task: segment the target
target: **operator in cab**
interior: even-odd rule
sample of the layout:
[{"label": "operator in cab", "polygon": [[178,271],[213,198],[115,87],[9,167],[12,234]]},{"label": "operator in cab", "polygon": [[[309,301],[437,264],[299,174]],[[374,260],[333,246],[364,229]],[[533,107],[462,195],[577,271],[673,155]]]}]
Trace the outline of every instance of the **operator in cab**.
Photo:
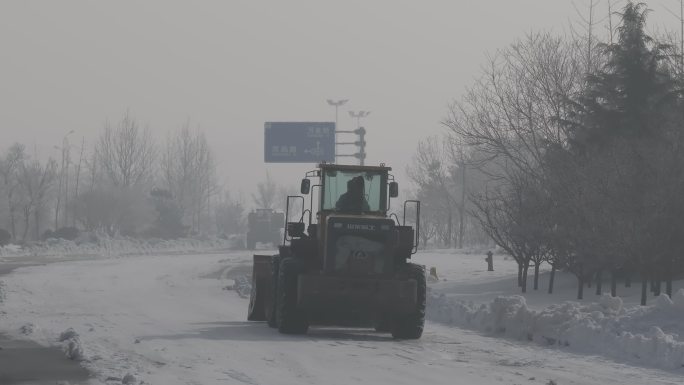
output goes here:
[{"label": "operator in cab", "polygon": [[364,180],[362,176],[357,176],[347,181],[347,192],[341,195],[336,203],[335,207],[337,211],[362,212],[367,212],[371,210],[365,196]]}]

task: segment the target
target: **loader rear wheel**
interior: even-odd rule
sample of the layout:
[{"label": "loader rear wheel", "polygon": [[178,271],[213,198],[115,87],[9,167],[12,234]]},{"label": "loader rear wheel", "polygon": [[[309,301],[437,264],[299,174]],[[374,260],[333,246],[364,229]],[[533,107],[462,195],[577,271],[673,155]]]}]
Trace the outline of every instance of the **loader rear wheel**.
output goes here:
[{"label": "loader rear wheel", "polygon": [[297,297],[298,275],[303,272],[303,267],[300,261],[293,258],[283,258],[280,263],[278,275],[277,296],[277,315],[276,313],[277,326],[280,333],[289,334],[305,334],[308,329],[308,322],[305,311],[297,307]]},{"label": "loader rear wheel", "polygon": [[270,295],[269,299],[266,304],[266,319],[269,327],[276,328],[277,326],[277,321],[276,317],[277,313],[277,299],[278,289],[277,291],[279,276],[279,269],[281,257],[277,255],[273,257],[272,264],[272,273],[271,280]]},{"label": "loader rear wheel", "polygon": [[427,286],[424,266],[411,263],[407,263],[402,269],[407,273],[409,279],[414,279],[417,284],[417,302],[416,307],[411,313],[407,314],[395,315],[392,320],[391,329],[392,336],[397,339],[419,339],[422,335],[424,327],[426,304],[426,291]]}]

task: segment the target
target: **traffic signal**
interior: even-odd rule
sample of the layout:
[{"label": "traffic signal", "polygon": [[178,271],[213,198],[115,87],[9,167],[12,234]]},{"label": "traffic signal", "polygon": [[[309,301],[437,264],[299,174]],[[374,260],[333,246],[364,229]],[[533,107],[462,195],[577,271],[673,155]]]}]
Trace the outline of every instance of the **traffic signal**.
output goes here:
[{"label": "traffic signal", "polygon": [[360,127],[353,132],[358,135],[358,140],[354,143],[358,148],[358,153],[355,154],[355,157],[360,160],[360,165],[364,165],[364,161],[366,157],[365,147],[366,143],[365,138],[366,131],[364,127]]}]

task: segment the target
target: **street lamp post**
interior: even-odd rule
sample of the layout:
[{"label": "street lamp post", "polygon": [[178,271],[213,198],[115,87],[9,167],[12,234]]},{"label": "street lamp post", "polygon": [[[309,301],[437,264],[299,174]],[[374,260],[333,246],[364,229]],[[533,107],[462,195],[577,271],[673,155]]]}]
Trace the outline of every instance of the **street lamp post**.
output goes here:
[{"label": "street lamp post", "polygon": [[342,99],[338,100],[327,99],[327,103],[331,106],[335,107],[335,160],[336,164],[337,162],[337,151],[338,153],[337,144],[337,132],[339,128],[338,127],[338,108],[343,105],[350,100],[346,99]]},{"label": "street lamp post", "polygon": [[349,111],[349,113],[352,118],[356,118],[357,122],[357,129],[361,127],[360,124],[360,119],[366,117],[370,114],[370,111],[364,111],[362,110],[357,112],[351,111]]}]

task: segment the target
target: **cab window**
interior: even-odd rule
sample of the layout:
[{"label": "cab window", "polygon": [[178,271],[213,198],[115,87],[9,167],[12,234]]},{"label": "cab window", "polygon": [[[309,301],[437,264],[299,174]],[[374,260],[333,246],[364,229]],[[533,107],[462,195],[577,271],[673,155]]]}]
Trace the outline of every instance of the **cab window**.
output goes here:
[{"label": "cab window", "polygon": [[324,177],[323,202],[322,206],[323,210],[329,210],[345,212],[374,211],[384,211],[383,203],[384,201],[384,176],[382,172],[369,172],[326,170]]}]

